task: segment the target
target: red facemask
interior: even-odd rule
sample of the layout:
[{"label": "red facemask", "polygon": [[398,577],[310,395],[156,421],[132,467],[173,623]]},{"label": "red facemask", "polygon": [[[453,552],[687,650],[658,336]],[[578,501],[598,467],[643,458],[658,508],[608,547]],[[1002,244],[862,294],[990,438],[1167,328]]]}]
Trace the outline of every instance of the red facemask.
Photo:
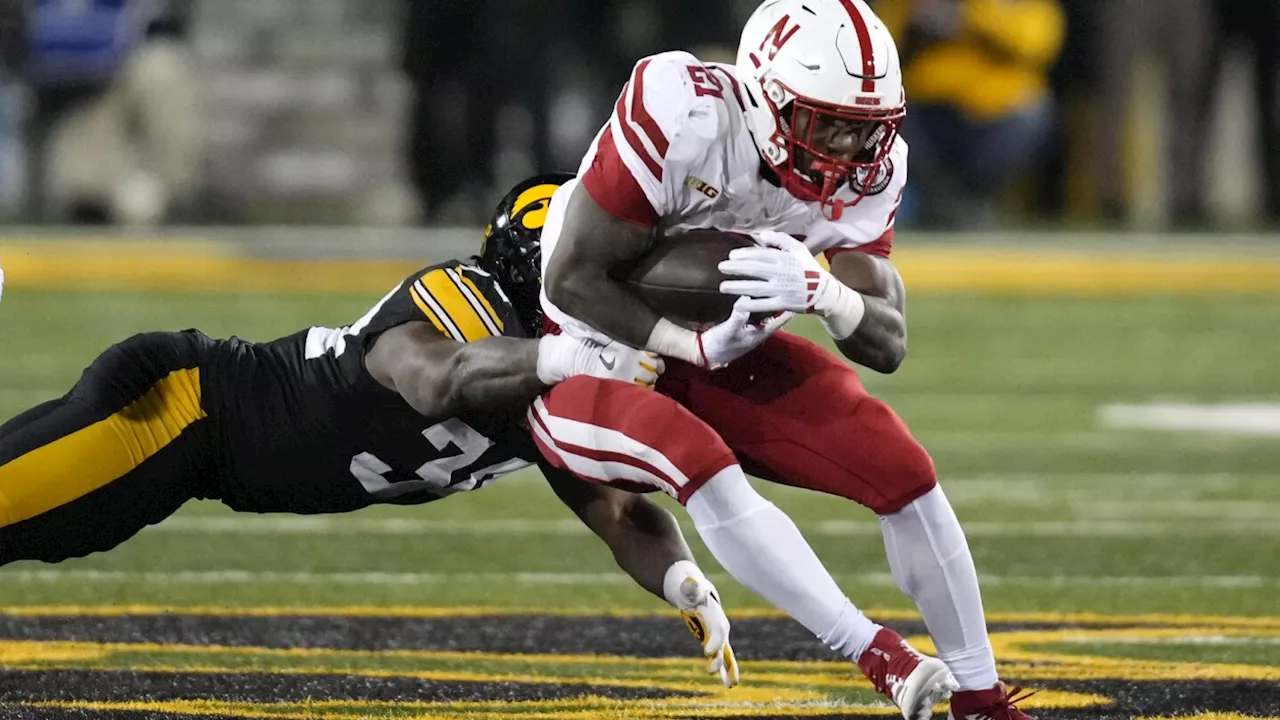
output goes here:
[{"label": "red facemask", "polygon": [[[906,112],[905,105],[885,110],[832,106],[792,94],[796,99],[780,109],[770,105],[779,129],[772,140],[787,149],[787,161],[782,165],[774,166],[783,187],[794,196],[805,201],[819,202],[828,218],[838,221],[845,207],[854,206],[871,191],[887,167],[886,160],[896,139]],[[834,195],[847,183],[856,194],[852,202],[834,199]]]}]

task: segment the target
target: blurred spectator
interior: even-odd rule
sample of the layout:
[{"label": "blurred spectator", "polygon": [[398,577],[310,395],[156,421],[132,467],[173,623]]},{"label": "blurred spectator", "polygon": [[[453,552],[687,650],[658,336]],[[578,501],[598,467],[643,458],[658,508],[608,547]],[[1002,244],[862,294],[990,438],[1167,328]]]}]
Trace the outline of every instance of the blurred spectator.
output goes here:
[{"label": "blurred spectator", "polygon": [[193,190],[199,163],[199,122],[196,105],[194,71],[183,43],[190,2],[184,0],[30,0],[25,50],[21,65],[23,77],[34,95],[28,135],[31,148],[29,193],[34,217],[85,223],[155,223],[174,213]]},{"label": "blurred spectator", "polygon": [[[1165,173],[1175,224],[1201,223],[1205,216],[1205,183],[1208,113],[1203,100],[1212,67],[1213,20],[1210,0],[1110,0],[1099,4],[1101,73],[1096,91],[1100,102],[1096,107],[1098,128],[1095,175],[1099,194],[1100,212],[1104,219],[1119,221],[1130,217],[1129,189],[1131,173],[1126,171],[1124,148],[1137,62],[1147,52],[1162,69],[1166,92],[1165,130],[1163,148]],[[1226,0],[1232,5],[1249,0]]]},{"label": "blurred spectator", "polygon": [[1078,220],[1089,216],[1094,210],[1090,203],[1096,201],[1093,174],[1092,142],[1089,133],[1093,130],[1094,97],[1099,75],[1099,5],[1110,0],[1063,0],[1066,30],[1060,55],[1049,75],[1050,90],[1056,101],[1058,120],[1044,152],[1043,159],[1030,180],[1032,193],[1030,210],[1042,218]]},{"label": "blurred spectator", "polygon": [[572,159],[567,167],[573,169],[601,124],[607,119],[614,100],[637,60],[646,55],[672,49],[699,50],[706,46],[720,47],[721,57],[732,58],[740,27],[730,19],[734,0],[632,0],[613,2],[594,0],[549,0],[539,3],[512,3],[499,0],[406,0],[402,65],[412,87],[406,141],[410,175],[420,200],[422,218],[429,222],[477,222],[489,214],[498,189],[532,173],[563,169],[553,166],[549,122],[556,95],[568,92],[593,95],[591,120],[572,124],[587,129],[575,135],[572,149],[558,154]]},{"label": "blurred spectator", "polygon": [[0,3],[0,219],[8,219],[17,214],[22,190],[23,161],[24,150],[21,128],[25,95],[17,77],[18,67],[25,44],[24,19],[21,3]]},{"label": "blurred spectator", "polygon": [[1047,87],[1047,74],[1060,49],[1064,32],[1064,16],[1057,0],[879,0],[874,6],[899,44],[910,113],[902,131],[911,149],[910,187],[913,198],[904,208],[905,219],[954,227],[992,225],[1005,190],[1028,169],[1053,129],[1055,107]]},{"label": "blurred spectator", "polygon": [[[1247,46],[1252,57],[1257,132],[1263,163],[1264,212],[1266,220],[1273,223],[1280,222],[1280,89],[1277,85],[1277,77],[1280,73],[1280,3],[1275,0],[1215,0],[1215,17],[1219,30],[1213,50],[1213,68],[1221,68],[1225,46],[1237,41]],[[1210,84],[1207,107],[1213,107],[1217,101],[1216,84]]]},{"label": "blurred spectator", "polygon": [[526,119],[523,148],[532,154],[521,174],[532,174],[546,165],[545,118],[551,86],[550,57],[543,44],[552,27],[565,16],[559,3],[506,3],[495,0],[407,0],[402,66],[411,83],[407,144],[411,179],[419,195],[424,220],[476,221],[490,211],[497,146],[495,132],[503,109],[509,106]]}]

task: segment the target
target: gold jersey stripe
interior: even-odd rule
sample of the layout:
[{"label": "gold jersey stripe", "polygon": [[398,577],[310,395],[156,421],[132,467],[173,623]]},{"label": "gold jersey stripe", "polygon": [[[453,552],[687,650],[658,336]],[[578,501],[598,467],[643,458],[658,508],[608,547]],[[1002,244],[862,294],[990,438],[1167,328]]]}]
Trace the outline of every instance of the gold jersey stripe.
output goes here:
[{"label": "gold jersey stripe", "polygon": [[443,334],[452,339],[461,339],[461,332],[450,317],[431,294],[427,290],[420,280],[413,282],[412,287],[416,293],[416,299],[420,299],[430,313],[429,317],[438,322],[437,327]]},{"label": "gold jersey stripe", "polygon": [[127,407],[104,419],[18,457],[0,467],[0,526],[10,525],[38,516],[93,492],[126,475],[173,441],[189,426],[206,415],[202,407],[199,369],[175,370]]},{"label": "gold jersey stripe", "polygon": [[438,331],[447,336],[450,334],[446,329],[440,319],[432,309],[427,304],[418,288],[420,287],[420,283],[414,283],[409,289],[412,300],[424,315],[428,318]]},{"label": "gold jersey stripe", "polygon": [[457,333],[449,333],[456,341],[472,342],[492,335],[479,313],[484,311],[475,308],[466,297],[458,285],[454,283],[445,269],[437,269],[423,275],[420,281],[429,296],[423,299],[436,308],[445,324],[456,329]]},{"label": "gold jersey stripe", "polygon": [[499,334],[505,329],[502,321],[493,307],[475,283],[461,271],[456,271],[450,273],[455,282],[460,282],[464,287],[460,288],[476,308],[488,318],[487,326],[492,334]]}]

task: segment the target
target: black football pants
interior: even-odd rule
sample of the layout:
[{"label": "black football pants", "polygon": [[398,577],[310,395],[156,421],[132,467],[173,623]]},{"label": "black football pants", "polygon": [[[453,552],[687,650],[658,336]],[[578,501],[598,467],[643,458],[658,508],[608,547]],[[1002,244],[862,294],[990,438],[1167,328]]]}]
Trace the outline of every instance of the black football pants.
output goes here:
[{"label": "black football pants", "polygon": [[207,496],[216,465],[214,426],[203,407],[200,368],[214,342],[196,331],[140,334],[108,349],[94,361],[67,395],[32,408],[0,426],[0,565],[25,559],[55,562],[113,548],[143,529],[168,517],[189,499]]}]

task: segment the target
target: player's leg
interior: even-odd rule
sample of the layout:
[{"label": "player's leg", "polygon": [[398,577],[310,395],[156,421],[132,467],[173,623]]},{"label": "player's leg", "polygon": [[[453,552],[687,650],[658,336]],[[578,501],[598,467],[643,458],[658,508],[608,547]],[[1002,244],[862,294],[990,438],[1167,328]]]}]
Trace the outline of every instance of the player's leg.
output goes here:
[{"label": "player's leg", "polygon": [[813,343],[790,333],[778,333],[756,350],[725,368],[710,373],[671,359],[657,387],[712,427],[729,445],[749,473],[772,481],[850,498],[880,514],[896,512],[937,485],[932,460],[892,410],[866,392],[856,372],[841,359]]},{"label": "player's leg", "polygon": [[201,405],[199,365],[209,341],[195,334],[158,333],[133,337],[103,353],[85,372],[69,394],[25,412],[0,427],[0,565],[25,558],[53,562],[113,548],[145,527],[170,515],[188,499],[205,493],[201,470],[214,437]]},{"label": "player's leg", "polygon": [[20,428],[27,427],[33,425],[41,418],[57,410],[65,404],[65,397],[44,402],[23,412],[0,425],[0,440],[16,432]]},{"label": "player's leg", "polygon": [[745,586],[782,608],[820,636],[830,631],[847,602],[791,521],[752,488],[730,450],[712,429],[667,397],[623,382],[578,376],[560,384],[537,400],[530,410],[531,427],[540,450],[551,463],[587,479],[637,491],[663,490],[685,506],[703,539],[721,564]]},{"label": "player's leg", "polygon": [[917,603],[941,658],[949,665],[963,690],[990,689],[996,684],[995,664],[987,634],[976,571],[965,536],[935,476],[932,460],[889,406],[866,393],[855,371],[834,354],[792,334],[779,333],[761,348],[724,370],[708,374],[671,361],[658,389],[680,401],[719,433],[752,473],[771,480],[849,498],[878,513],[892,572],[899,587]]},{"label": "player's leg", "polygon": [[[713,429],[668,397],[625,383],[578,376],[559,385],[534,403],[529,415],[535,439],[547,460],[586,479],[645,490],[660,488],[684,504],[701,537],[722,566],[740,583],[789,614],[833,649],[856,661],[884,629],[867,619],[841,591],[789,517],[753,489],[731,451]],[[895,682],[894,698],[908,718],[926,717],[936,700],[945,695],[950,679],[944,665],[923,663],[914,683]]]}]

